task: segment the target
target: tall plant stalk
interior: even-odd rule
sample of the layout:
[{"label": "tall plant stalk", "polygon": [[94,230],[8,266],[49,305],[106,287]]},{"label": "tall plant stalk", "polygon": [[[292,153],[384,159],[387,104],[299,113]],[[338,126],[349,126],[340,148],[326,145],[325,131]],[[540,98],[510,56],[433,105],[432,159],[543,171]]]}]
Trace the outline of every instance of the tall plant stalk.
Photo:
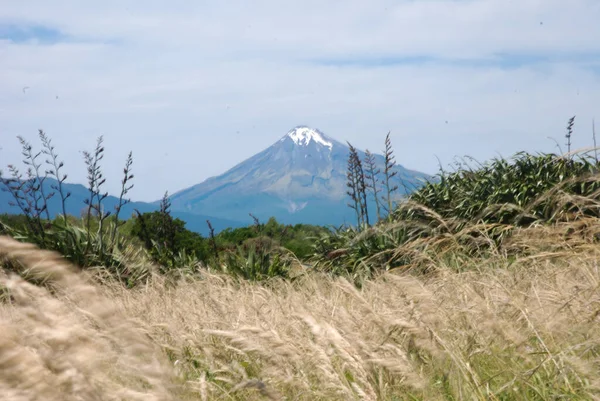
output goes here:
[{"label": "tall plant stalk", "polygon": [[360,158],[356,149],[349,142],[348,144],[350,151],[348,160],[347,183],[348,190],[347,192],[354,204],[349,204],[349,206],[355,210],[357,214],[357,222],[359,229],[369,225],[368,207],[366,190],[365,175]]},{"label": "tall plant stalk", "polygon": [[66,200],[72,195],[69,191],[65,192],[63,185],[67,178],[67,174],[61,174],[61,169],[64,165],[64,162],[58,160],[58,155],[55,151],[50,138],[46,135],[44,131],[40,129],[39,132],[39,136],[43,146],[42,152],[50,158],[45,161],[51,168],[45,172],[46,174],[52,176],[56,179],[57,183],[52,185],[52,189],[58,192],[61,199],[61,209],[65,225],[67,221]]},{"label": "tall plant stalk", "polygon": [[574,116],[569,119],[567,127],[567,133],[565,136],[567,140],[567,151],[570,158],[571,148],[571,139],[573,131],[574,119],[575,121],[575,116]]},{"label": "tall plant stalk", "polygon": [[55,194],[51,193],[46,196],[44,185],[46,175],[42,176],[40,172],[41,164],[37,160],[42,153],[42,152],[34,153],[32,145],[21,136],[17,136],[22,146],[23,163],[28,166],[27,174],[29,191],[34,203],[34,208],[39,218],[41,214],[45,214],[48,221],[50,220],[50,216],[47,201]]},{"label": "tall plant stalk", "polygon": [[119,225],[119,215],[123,206],[124,206],[131,201],[125,198],[128,193],[133,187],[134,185],[129,183],[135,176],[131,173],[133,161],[132,156],[132,152],[130,151],[126,160],[125,166],[123,170],[124,175],[121,184],[121,190],[118,203],[115,207],[115,214],[114,216],[115,224],[114,224],[111,236],[111,243],[114,246],[118,231]]},{"label": "tall plant stalk", "polygon": [[396,176],[398,172],[393,170],[396,164],[390,137],[391,132],[388,132],[386,136],[385,142],[384,159],[385,157],[384,172],[384,181],[386,193],[383,199],[386,203],[387,207],[388,217],[392,215],[393,209],[393,203],[392,196],[393,192],[397,191],[398,187],[392,183],[392,179]]},{"label": "tall plant stalk", "polygon": [[379,179],[378,177],[381,171],[381,170],[376,167],[374,155],[367,149],[365,153],[366,154],[364,163],[366,186],[372,193],[375,202],[377,219],[379,222],[381,219],[381,207],[379,198],[379,194],[381,190],[378,185]]},{"label": "tall plant stalk", "polygon": [[101,193],[101,187],[106,181],[102,173],[100,163],[104,156],[103,138],[101,135],[97,140],[96,148],[92,154],[87,151],[83,152],[85,163],[87,167],[87,173],[89,194],[89,198],[84,201],[87,206],[87,220],[86,224],[87,238],[86,252],[88,252],[91,244],[91,224],[92,212],[95,211],[99,221],[98,237],[99,241],[99,252],[102,256],[104,250],[103,235],[103,224],[104,220],[111,212],[104,213],[102,206],[102,201],[109,195],[106,193]]}]

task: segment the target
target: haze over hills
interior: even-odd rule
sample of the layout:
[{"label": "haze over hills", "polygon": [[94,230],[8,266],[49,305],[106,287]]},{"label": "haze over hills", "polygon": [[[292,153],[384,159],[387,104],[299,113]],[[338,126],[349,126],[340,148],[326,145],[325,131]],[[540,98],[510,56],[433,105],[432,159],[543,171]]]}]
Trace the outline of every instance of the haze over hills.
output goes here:
[{"label": "haze over hills", "polygon": [[[305,126],[297,126],[268,148],[233,167],[221,175],[207,179],[203,182],[173,194],[171,198],[173,210],[194,214],[198,213],[241,221],[247,221],[251,213],[263,221],[273,216],[282,222],[289,224],[301,223],[325,225],[336,225],[355,222],[354,212],[347,206],[348,200],[346,182],[346,173],[349,147],[318,130]],[[396,170],[395,184],[399,186],[398,196],[405,195],[431,177],[426,174],[407,169],[398,163]],[[384,156],[375,154],[377,166],[382,169],[384,164]],[[363,160],[366,154],[359,150],[359,155]]]}]

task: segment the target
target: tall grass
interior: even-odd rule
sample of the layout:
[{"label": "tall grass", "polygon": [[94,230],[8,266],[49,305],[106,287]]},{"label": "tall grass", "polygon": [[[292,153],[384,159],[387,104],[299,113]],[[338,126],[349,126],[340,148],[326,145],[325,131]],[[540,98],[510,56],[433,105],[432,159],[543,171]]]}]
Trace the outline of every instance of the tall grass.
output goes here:
[{"label": "tall grass", "polygon": [[513,257],[497,254],[478,258],[458,252],[424,254],[418,262],[427,275],[414,276],[389,272],[357,288],[345,278],[315,273],[304,275],[293,282],[277,279],[260,284],[207,273],[169,286],[159,275],[142,287],[128,290],[119,285],[88,285],[81,274],[73,273],[57,256],[5,238],[0,241],[0,255],[37,275],[47,271],[46,287],[36,287],[14,276],[0,278],[4,299],[0,309],[0,394],[17,399],[69,399],[102,400],[122,399],[279,400],[517,400],[600,399],[600,287],[599,248],[591,242],[600,229],[597,219],[589,221],[518,229],[512,239],[515,246],[529,245],[529,255]]},{"label": "tall grass", "polygon": [[45,286],[36,286],[16,275],[0,272],[1,305],[0,310],[0,400],[173,400],[169,382],[173,373],[158,345],[148,339],[147,329],[133,321],[133,317],[125,315],[119,305],[103,295],[83,274],[79,274],[59,255],[48,251],[38,250],[35,246],[18,242],[7,237],[0,237],[0,257],[3,267],[11,264],[13,269],[27,275]]}]

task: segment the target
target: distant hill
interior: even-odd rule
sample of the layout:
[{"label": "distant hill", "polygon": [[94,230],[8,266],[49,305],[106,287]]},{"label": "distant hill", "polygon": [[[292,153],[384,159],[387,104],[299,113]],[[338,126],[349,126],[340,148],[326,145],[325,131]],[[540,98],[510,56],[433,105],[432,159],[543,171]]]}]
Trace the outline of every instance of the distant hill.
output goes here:
[{"label": "distant hill", "polygon": [[[195,214],[201,213],[245,222],[249,212],[264,220],[274,216],[278,221],[289,224],[302,223],[324,225],[336,225],[355,222],[354,211],[347,206],[348,200],[346,182],[346,173],[349,147],[327,136],[318,130],[298,125],[270,147],[235,166],[223,174],[173,194],[171,198],[173,210]],[[431,177],[426,174],[408,169],[398,163],[396,170],[395,184],[399,186],[398,196],[406,195]],[[384,164],[384,157],[378,154],[375,160],[381,169]],[[364,153],[359,151],[360,158],[364,159]]]},{"label": "distant hill", "polygon": [[[192,231],[198,232],[204,235],[208,235],[207,218],[211,223],[217,232],[229,227],[240,227],[248,224],[252,220],[248,217],[244,223],[223,218],[208,216],[201,214],[194,214],[173,210],[172,215],[186,222],[186,228]],[[67,184],[63,184],[66,192],[70,192],[71,196],[66,200],[67,213],[79,217],[86,206],[84,202],[89,196],[89,191],[85,186],[78,184]],[[154,203],[138,202],[131,202],[124,206],[120,214],[120,218],[127,219],[134,213],[134,209],[138,209],[142,213],[158,210],[158,204]],[[8,204],[13,201],[12,196],[7,192],[0,190],[0,214],[6,213],[11,214],[19,214],[20,210],[15,206]],[[48,203],[51,216],[54,217],[62,212],[60,198],[57,193]],[[106,209],[114,212],[116,204],[118,206],[118,197],[108,196],[103,202]],[[44,183],[44,190],[49,194],[52,190],[52,186],[57,183],[55,179],[48,177]],[[4,187],[1,183],[0,187]]]}]

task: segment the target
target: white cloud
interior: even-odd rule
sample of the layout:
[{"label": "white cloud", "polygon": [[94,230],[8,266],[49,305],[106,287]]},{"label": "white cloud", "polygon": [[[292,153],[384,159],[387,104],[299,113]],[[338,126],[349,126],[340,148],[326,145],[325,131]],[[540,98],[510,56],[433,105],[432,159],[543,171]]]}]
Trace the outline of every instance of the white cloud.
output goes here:
[{"label": "white cloud", "polygon": [[[60,0],[51,4],[36,0],[5,4],[0,11],[0,24],[32,24],[52,27],[71,37],[72,41],[46,45],[0,41],[0,164],[19,161],[17,133],[34,140],[38,128],[44,128],[56,143],[73,179],[83,182],[85,174],[78,150],[93,148],[96,136],[105,134],[110,191],[116,192],[127,150],[134,150],[136,177],[135,199],[157,200],[165,189],[173,192],[221,172],[270,145],[297,123],[312,124],[330,135],[365,149],[380,150],[385,133],[391,129],[399,161],[408,167],[435,173],[438,155],[446,164],[456,155],[469,154],[483,160],[499,152],[507,156],[518,150],[555,150],[547,135],[562,141],[567,118],[577,113],[575,145],[591,144],[590,125],[600,99],[600,25],[600,2],[590,0],[452,1],[382,1],[226,2],[212,2],[212,6],[190,1],[156,2],[110,1],[99,4]],[[432,62],[378,65],[368,59],[392,60],[404,57],[429,57]],[[499,54],[549,58],[533,63],[507,58],[497,65],[492,61]],[[32,87],[24,95],[22,86]]]}]

